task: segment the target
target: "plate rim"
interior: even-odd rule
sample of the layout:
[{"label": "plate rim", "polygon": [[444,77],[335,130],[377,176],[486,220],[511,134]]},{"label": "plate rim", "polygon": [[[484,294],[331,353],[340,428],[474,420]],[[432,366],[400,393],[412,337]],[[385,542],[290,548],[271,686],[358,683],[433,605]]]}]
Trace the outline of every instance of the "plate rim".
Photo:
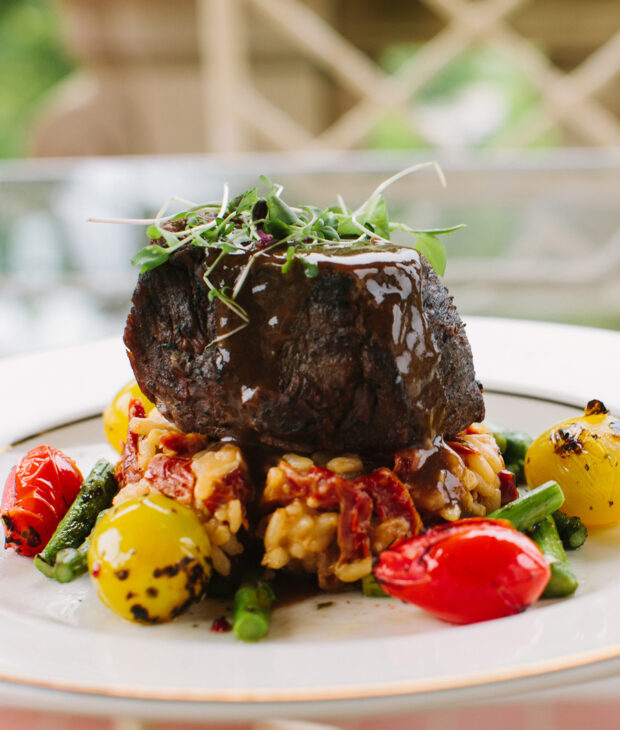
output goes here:
[{"label": "plate rim", "polygon": [[[378,686],[376,682],[348,687],[344,685],[279,689],[275,688],[191,689],[180,687],[154,687],[134,685],[129,692],[126,686],[109,684],[105,686],[90,687],[63,681],[45,681],[21,678],[0,673],[0,683],[28,690],[67,694],[96,702],[105,699],[138,703],[147,700],[160,706],[178,703],[222,706],[222,714],[230,715],[230,706],[241,704],[245,706],[291,705],[300,706],[309,703],[317,708],[328,703],[347,705],[353,701],[366,700],[387,701],[426,697],[432,702],[434,697],[464,690],[481,690],[490,686],[506,690],[510,686],[541,676],[559,678],[577,670],[589,670],[605,674],[610,673],[620,658],[620,643],[613,643],[606,646],[562,656],[522,663],[516,666],[475,672],[466,676],[448,675],[427,679],[401,680]],[[499,382],[490,384],[486,390],[490,393],[540,401],[578,409],[583,406],[579,397],[569,398],[561,389],[545,396],[535,392],[526,393],[518,384],[514,388],[504,387]],[[83,414],[69,422],[58,422],[53,426],[46,425],[41,431],[31,436],[22,436],[12,443],[9,448],[18,448],[21,443],[48,431],[98,417],[99,411],[88,415]],[[484,328],[486,318],[475,318],[478,327]],[[117,340],[107,340],[108,346],[116,348]],[[619,344],[620,333],[613,333]],[[576,328],[592,332],[592,328]]]},{"label": "plate rim", "polygon": [[[351,687],[344,685],[331,685],[284,689],[264,688],[193,689],[171,686],[165,688],[133,685],[130,691],[123,685],[110,684],[94,686],[61,681],[47,681],[15,677],[0,671],[0,683],[85,697],[106,698],[124,701],[156,701],[160,704],[183,703],[218,705],[233,705],[237,704],[265,706],[275,704],[301,704],[347,703],[360,700],[382,700],[437,696],[452,692],[490,687],[507,687],[513,683],[538,677],[559,676],[577,669],[585,669],[620,659],[620,642],[605,647],[498,669],[480,671],[466,675],[447,675],[440,677],[393,681],[381,686],[374,682]],[[545,397],[491,387],[484,390],[489,394],[547,403],[570,408],[580,408],[578,403],[553,396]],[[95,420],[101,413],[95,414],[60,423],[54,427],[21,439],[10,445],[12,449],[47,432]]]}]

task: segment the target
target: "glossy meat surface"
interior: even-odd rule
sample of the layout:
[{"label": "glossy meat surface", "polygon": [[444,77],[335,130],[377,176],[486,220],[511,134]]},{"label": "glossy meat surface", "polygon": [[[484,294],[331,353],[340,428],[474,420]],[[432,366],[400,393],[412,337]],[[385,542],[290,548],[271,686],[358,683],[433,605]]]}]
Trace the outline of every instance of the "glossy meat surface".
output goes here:
[{"label": "glossy meat surface", "polygon": [[[243,444],[259,444],[302,453],[351,451],[379,456],[422,443],[438,434],[451,436],[485,415],[464,327],[448,293],[427,262],[413,249],[388,246],[363,248],[339,247],[309,254],[307,258],[318,265],[319,276],[308,278],[298,259],[284,275],[285,249],[266,251],[255,256],[237,299],[249,315],[249,325],[235,334],[225,337],[242,322],[221,300],[210,301],[203,274],[218,252],[187,246],[174,253],[167,263],[140,276],[125,332],[125,342],[139,386],[165,416],[185,432],[199,432],[213,438],[231,437]],[[209,278],[217,288],[232,287],[249,262],[249,252],[226,254]]]}]

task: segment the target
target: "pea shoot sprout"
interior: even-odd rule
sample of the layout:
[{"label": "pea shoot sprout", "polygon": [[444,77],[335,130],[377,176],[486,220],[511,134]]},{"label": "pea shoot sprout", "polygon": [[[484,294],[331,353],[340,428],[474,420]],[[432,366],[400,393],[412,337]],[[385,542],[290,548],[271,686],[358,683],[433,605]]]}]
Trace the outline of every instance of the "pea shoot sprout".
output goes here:
[{"label": "pea shoot sprout", "polygon": [[[224,185],[222,199],[214,202],[196,203],[174,196],[169,198],[152,219],[90,219],[90,222],[145,225],[150,242],[133,257],[132,263],[144,273],[165,263],[174,252],[187,244],[220,251],[203,275],[210,302],[218,299],[238,317],[240,324],[230,332],[217,338],[211,344],[239,332],[250,322],[247,312],[236,300],[256,258],[273,249],[286,249],[282,272],[286,275],[296,261],[300,263],[307,277],[313,278],[319,275],[318,265],[307,256],[316,248],[328,246],[332,249],[392,245],[391,233],[399,231],[412,235],[411,241],[400,245],[410,247],[422,253],[440,276],[444,274],[446,262],[445,247],[439,237],[463,228],[463,224],[441,229],[418,229],[389,219],[383,192],[403,177],[426,168],[434,168],[443,187],[447,182],[437,162],[427,162],[408,167],[380,183],[364,203],[355,210],[349,209],[341,195],[337,196],[337,204],[322,209],[315,206],[290,207],[282,198],[283,186],[273,183],[263,175],[260,179],[270,192],[264,197],[260,196],[257,188],[252,188],[231,199],[228,184]],[[217,288],[209,278],[225,255],[240,250],[251,254],[232,287]],[[166,213],[173,203],[182,205],[187,209],[177,214]]]}]

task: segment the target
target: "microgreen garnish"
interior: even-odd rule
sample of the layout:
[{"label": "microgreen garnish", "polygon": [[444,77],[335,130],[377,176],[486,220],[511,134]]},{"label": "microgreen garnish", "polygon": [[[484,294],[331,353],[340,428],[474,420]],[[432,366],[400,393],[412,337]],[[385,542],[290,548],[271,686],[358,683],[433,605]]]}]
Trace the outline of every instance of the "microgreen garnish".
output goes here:
[{"label": "microgreen garnish", "polygon": [[[405,176],[424,168],[433,167],[445,187],[445,177],[436,162],[429,162],[411,166],[382,182],[356,211],[349,209],[341,196],[337,197],[337,204],[323,209],[312,206],[292,207],[282,200],[283,187],[263,176],[259,178],[269,191],[263,198],[255,187],[229,200],[228,185],[224,186],[222,201],[200,204],[171,197],[162,207],[154,219],[120,219],[112,220],[90,219],[95,222],[147,224],[146,235],[151,241],[133,257],[132,264],[140,267],[141,274],[164,264],[173,252],[187,244],[217,250],[218,254],[205,272],[203,278],[209,290],[209,300],[219,299],[241,320],[241,324],[230,332],[217,338],[213,344],[243,329],[249,322],[248,314],[236,299],[257,256],[276,248],[286,251],[281,271],[287,275],[296,261],[302,266],[305,276],[313,278],[319,275],[319,266],[308,256],[318,248],[328,246],[333,250],[392,244],[391,235],[395,230],[410,234],[412,240],[398,245],[414,248],[425,256],[438,275],[443,276],[446,263],[446,251],[439,237],[463,228],[463,224],[441,229],[416,229],[403,223],[390,221],[383,193],[390,185]],[[232,287],[217,288],[210,280],[211,275],[224,256],[235,251],[250,252],[248,261]],[[182,213],[165,215],[172,202],[182,203],[186,208]]]}]

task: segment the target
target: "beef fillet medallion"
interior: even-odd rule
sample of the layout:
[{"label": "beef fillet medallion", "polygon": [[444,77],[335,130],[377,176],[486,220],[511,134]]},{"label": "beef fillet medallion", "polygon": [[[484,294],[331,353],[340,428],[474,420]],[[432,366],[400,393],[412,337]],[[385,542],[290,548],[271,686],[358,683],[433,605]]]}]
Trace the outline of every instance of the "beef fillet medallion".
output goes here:
[{"label": "beef fillet medallion", "polygon": [[[246,326],[220,298],[211,298],[204,277],[219,251],[185,244],[171,254],[166,264],[144,272],[139,278],[123,338],[140,388],[165,417],[186,433],[197,432],[214,439],[230,438],[243,445],[261,445],[304,454],[320,451],[362,453],[368,456],[392,454],[401,448],[421,445],[439,435],[449,438],[484,416],[484,405],[464,327],[448,292],[424,257],[413,248],[368,243],[365,247],[315,246],[304,262],[287,260],[285,247],[261,251],[241,249],[227,253],[208,276],[218,291],[231,291],[243,271],[245,278],[236,300],[249,317]],[[308,261],[315,267],[308,277]]]}]

